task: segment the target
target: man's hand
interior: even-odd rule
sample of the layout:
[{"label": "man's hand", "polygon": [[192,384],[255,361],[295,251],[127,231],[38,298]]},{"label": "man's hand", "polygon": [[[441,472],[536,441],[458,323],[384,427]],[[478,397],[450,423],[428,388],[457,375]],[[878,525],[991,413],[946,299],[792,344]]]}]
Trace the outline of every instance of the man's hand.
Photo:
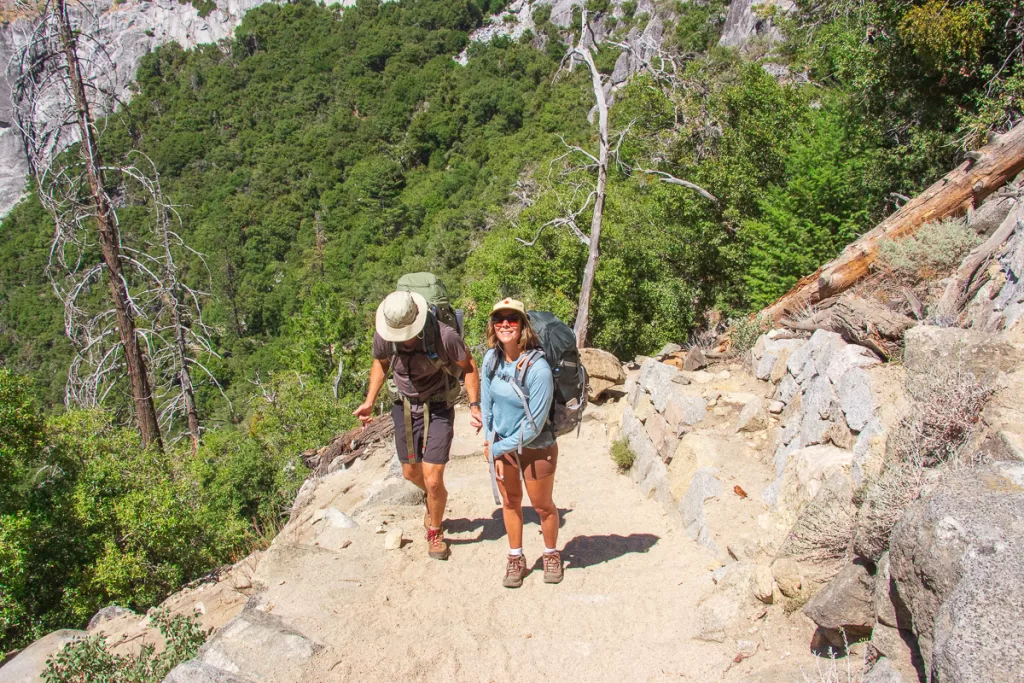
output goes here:
[{"label": "man's hand", "polygon": [[364,402],[353,411],[353,415],[360,420],[364,427],[373,420],[373,404],[371,403]]},{"label": "man's hand", "polygon": [[489,462],[489,442],[485,441],[483,444],[483,452],[485,461]]},{"label": "man's hand", "polygon": [[470,425],[475,428],[477,433],[479,433],[483,425],[481,408],[478,406],[472,406],[470,409]]}]

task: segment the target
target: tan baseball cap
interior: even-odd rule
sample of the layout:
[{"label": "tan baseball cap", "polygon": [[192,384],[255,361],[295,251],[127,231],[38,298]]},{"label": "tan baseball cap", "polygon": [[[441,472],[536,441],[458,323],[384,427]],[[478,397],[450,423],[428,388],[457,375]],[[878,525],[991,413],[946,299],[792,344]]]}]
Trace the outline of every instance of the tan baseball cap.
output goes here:
[{"label": "tan baseball cap", "polygon": [[376,312],[375,327],[377,332],[385,341],[394,342],[404,342],[414,338],[423,330],[428,312],[428,305],[426,299],[416,292],[397,291],[388,295],[377,308]]},{"label": "tan baseball cap", "polygon": [[521,301],[510,298],[505,298],[494,305],[491,312],[492,313],[502,310],[512,310],[518,312],[524,319],[528,319],[525,307]]}]

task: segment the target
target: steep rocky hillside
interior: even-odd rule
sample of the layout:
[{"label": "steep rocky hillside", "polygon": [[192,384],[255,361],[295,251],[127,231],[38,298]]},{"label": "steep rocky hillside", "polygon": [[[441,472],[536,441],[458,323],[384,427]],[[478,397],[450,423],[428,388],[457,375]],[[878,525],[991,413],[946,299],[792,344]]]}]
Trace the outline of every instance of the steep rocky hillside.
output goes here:
[{"label": "steep rocky hillside", "polygon": [[[108,93],[115,103],[131,99],[131,85],[141,58],[162,44],[174,42],[185,48],[229,39],[247,11],[263,4],[280,0],[217,0],[209,11],[199,12],[194,5],[174,0],[90,0],[70,5],[76,22],[94,37],[84,45],[91,72],[86,76],[95,79],[98,88]],[[0,217],[4,217],[23,195],[28,171],[12,112],[11,89],[16,78],[14,57],[31,41],[32,19],[27,13],[11,12],[0,17],[0,63],[6,67],[0,82]],[[534,26],[532,12],[537,6],[551,5],[551,23],[566,28],[573,22],[573,11],[585,5],[584,0],[514,0],[502,14],[491,17],[485,26],[470,35],[473,40],[486,41],[498,36],[518,37]],[[663,13],[651,0],[640,0],[633,11],[650,17],[644,25],[633,30],[626,39],[634,50],[621,56],[609,85],[622,86],[640,67],[640,60],[649,58],[661,45],[664,30]],[[739,0],[731,5],[723,30],[722,44],[736,47],[755,36],[772,32],[770,21],[757,18],[750,2]],[[615,0],[606,15],[621,18],[623,1]],[[605,38],[607,21],[596,21],[596,42]],[[341,0],[337,4],[342,7],[354,6],[356,0]]]}]

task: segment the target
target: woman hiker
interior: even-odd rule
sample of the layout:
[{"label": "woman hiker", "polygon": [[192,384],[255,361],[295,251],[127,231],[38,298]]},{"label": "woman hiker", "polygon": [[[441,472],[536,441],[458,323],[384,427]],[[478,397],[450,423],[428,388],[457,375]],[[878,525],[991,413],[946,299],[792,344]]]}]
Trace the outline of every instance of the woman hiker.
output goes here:
[{"label": "woman hiker", "polygon": [[[481,386],[482,419],[487,440],[484,445],[485,457],[493,455],[497,484],[503,503],[502,513],[510,547],[503,584],[507,588],[519,588],[528,572],[523,550],[523,484],[540,519],[544,545],[543,563],[545,583],[559,583],[563,577],[561,558],[556,546],[559,527],[559,513],[551,497],[559,447],[548,421],[553,398],[553,378],[549,364],[539,352],[540,344],[521,301],[506,298],[493,306],[487,329],[488,351],[484,359]],[[526,365],[525,390],[522,397],[515,383],[517,369],[523,370]],[[524,402],[529,406],[529,414],[524,407]]]}]

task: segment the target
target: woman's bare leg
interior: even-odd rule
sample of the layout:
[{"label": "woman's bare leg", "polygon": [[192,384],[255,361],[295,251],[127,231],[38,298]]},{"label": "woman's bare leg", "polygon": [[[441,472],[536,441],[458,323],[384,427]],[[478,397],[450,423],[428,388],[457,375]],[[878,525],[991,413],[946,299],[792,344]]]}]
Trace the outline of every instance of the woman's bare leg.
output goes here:
[{"label": "woman's bare leg", "polygon": [[497,473],[505,478],[497,480],[497,485],[503,501],[502,513],[510,549],[522,548],[523,526],[522,502],[523,496],[522,485],[518,469],[510,466],[506,468],[505,463],[496,460],[495,465]]},{"label": "woman's bare leg", "polygon": [[[557,542],[560,521],[558,510],[552,500],[553,486],[555,477],[553,474],[540,480],[526,481],[526,489],[532,505],[540,518],[541,526],[545,547],[555,549]],[[522,519],[520,514],[520,524]]]}]

